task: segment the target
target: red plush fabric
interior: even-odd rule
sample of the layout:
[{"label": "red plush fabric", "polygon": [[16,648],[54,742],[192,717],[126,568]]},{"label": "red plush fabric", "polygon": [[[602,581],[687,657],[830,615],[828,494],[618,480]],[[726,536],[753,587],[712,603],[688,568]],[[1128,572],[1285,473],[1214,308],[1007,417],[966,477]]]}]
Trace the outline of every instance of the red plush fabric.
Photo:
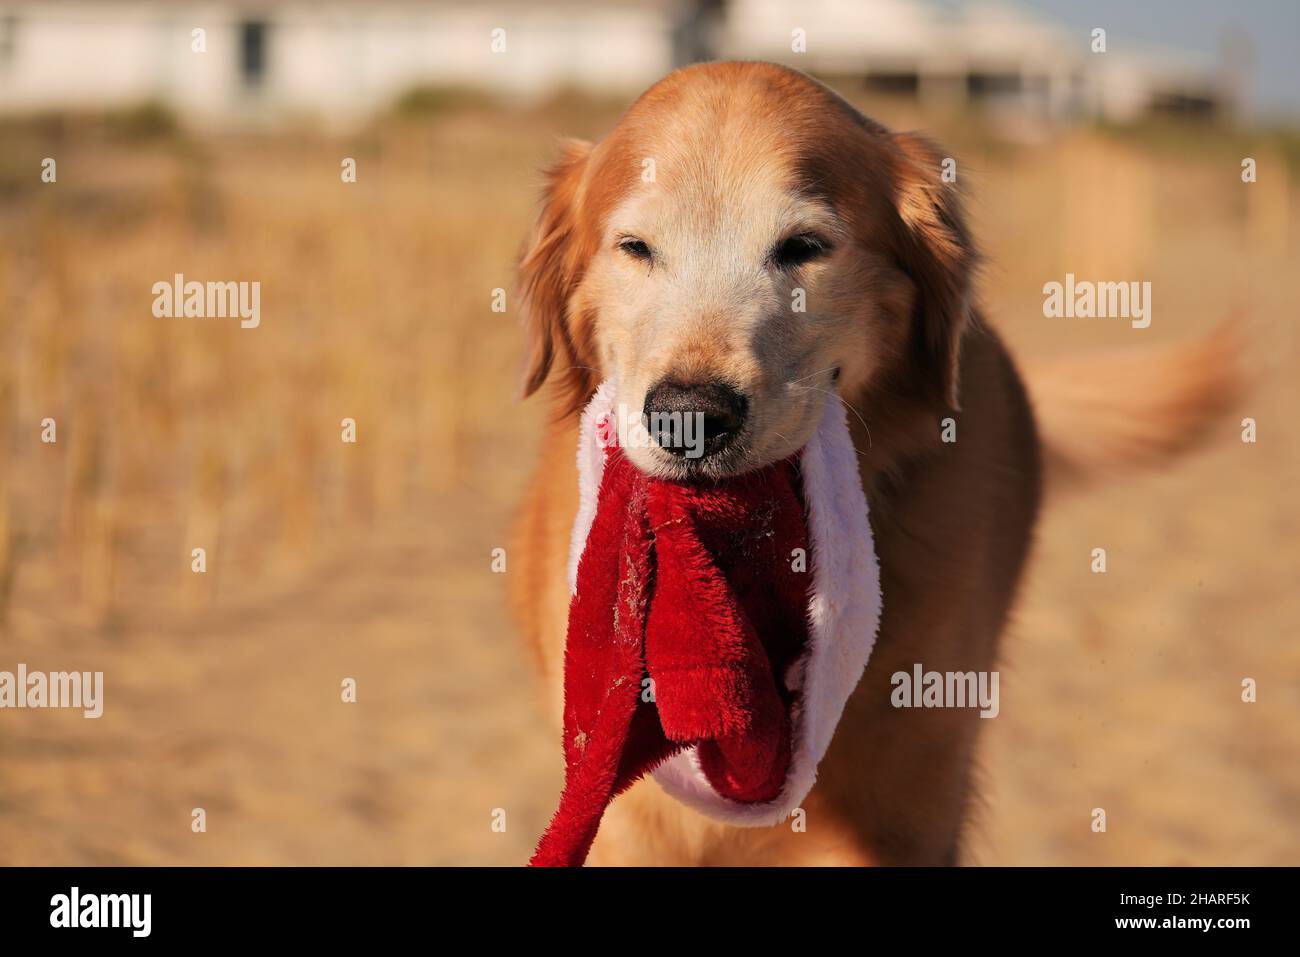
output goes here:
[{"label": "red plush fabric", "polygon": [[530,862],[535,866],[578,866],[585,860],[606,807],[617,794],[680,749],[697,745],[702,768],[716,792],[739,802],[770,801],[780,792],[790,762],[792,697],[782,680],[807,643],[807,590],[811,571],[792,567],[794,548],[808,550],[806,521],[794,459],[720,482],[695,485],[654,480],[642,474],[615,448],[608,452],[594,519],[578,568],[576,593],[570,607],[565,663],[564,746],[567,776],[559,807]]}]

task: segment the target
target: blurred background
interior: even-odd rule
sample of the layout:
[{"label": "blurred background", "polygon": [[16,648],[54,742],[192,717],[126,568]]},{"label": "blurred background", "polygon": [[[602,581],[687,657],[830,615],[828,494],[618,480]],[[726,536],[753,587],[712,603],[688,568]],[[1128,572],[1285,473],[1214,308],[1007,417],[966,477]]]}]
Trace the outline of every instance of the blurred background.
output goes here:
[{"label": "blurred background", "polygon": [[[1056,497],[1040,528],[1036,559],[1004,647],[1001,715],[983,729],[982,789],[966,856],[984,864],[1293,864],[1300,860],[1300,624],[1296,343],[1300,13],[1292,2],[1096,4],[814,0],[512,3],[0,2],[0,669],[104,671],[104,717],[61,711],[0,711],[0,864],[522,864],[554,806],[561,781],[559,742],[543,720],[529,661],[505,611],[508,575],[492,571],[530,465],[545,407],[515,400],[523,344],[512,281],[515,259],[559,135],[599,138],[639,91],[682,62],[718,57],[776,59],[820,76],[867,113],[896,128],[923,129],[951,150],[989,261],[980,285],[987,312],[1022,360],[1102,349],[1141,349],[1202,334],[1233,313],[1246,317],[1251,390],[1204,447],[1169,472],[1128,477]],[[1044,282],[1080,279],[1152,282],[1153,324],[1042,318]],[[153,283],[186,279],[261,282],[261,324],[152,316]],[[1109,574],[1090,574],[1090,550],[1108,548]],[[1258,420],[1259,442],[1239,441],[1244,416]],[[1242,678],[1258,681],[1258,704],[1240,702]],[[1107,809],[1108,833],[1090,832],[1092,808]],[[207,549],[207,573],[191,573],[192,548]],[[357,421],[357,444],[339,441],[344,417]],[[44,417],[57,420],[57,443],[39,441]],[[191,809],[207,811],[207,832],[191,831]],[[339,700],[347,677],[357,680],[357,703]],[[1255,159],[1257,181],[1242,182],[1243,159]]]}]

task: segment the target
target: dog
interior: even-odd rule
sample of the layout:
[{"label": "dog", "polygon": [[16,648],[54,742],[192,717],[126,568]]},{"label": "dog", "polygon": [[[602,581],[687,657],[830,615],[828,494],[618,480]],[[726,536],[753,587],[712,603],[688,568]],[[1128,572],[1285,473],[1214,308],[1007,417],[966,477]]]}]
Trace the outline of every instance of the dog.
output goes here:
[{"label": "dog", "polygon": [[[592,864],[721,865],[958,864],[974,787],[972,765],[980,718],[972,708],[898,709],[891,704],[891,675],[922,662],[927,670],[985,673],[996,668],[999,640],[1027,560],[1045,483],[1140,460],[1162,460],[1190,445],[1233,394],[1224,341],[1206,340],[1120,365],[1033,369],[1023,376],[976,304],[973,286],[980,259],[955,186],[940,177],[944,153],[921,135],[892,132],[861,114],[827,87],[797,71],[766,63],[709,63],[677,70],[643,94],[599,143],[568,142],[549,176],[539,215],[518,267],[528,341],[522,393],[549,392],[554,408],[515,530],[512,598],[520,628],[536,654],[550,716],[560,727],[567,610],[566,562],[578,495],[575,459],[579,414],[601,380],[615,378],[623,398],[646,413],[683,409],[705,416],[704,454],[693,458],[650,442],[625,450],[637,469],[667,479],[704,480],[745,472],[788,457],[809,441],[829,393],[847,404],[880,565],[883,611],[876,646],[802,807],[807,827],[736,828],[704,817],[643,779],[612,803],[590,854]],[[1145,384],[1138,396],[1117,391],[1115,375]],[[947,419],[959,430],[955,442],[940,438]]]}]

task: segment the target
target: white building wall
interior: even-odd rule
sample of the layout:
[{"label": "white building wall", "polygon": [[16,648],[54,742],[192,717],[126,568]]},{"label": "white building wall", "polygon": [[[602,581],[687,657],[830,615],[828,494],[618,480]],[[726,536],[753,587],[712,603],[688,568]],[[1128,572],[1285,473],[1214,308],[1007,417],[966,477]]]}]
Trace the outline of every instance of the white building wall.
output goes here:
[{"label": "white building wall", "polygon": [[179,15],[174,10],[147,3],[20,3],[0,4],[0,20],[12,16],[12,54],[0,67],[0,109],[38,109],[70,105],[99,105],[171,94],[214,104],[224,98],[236,76],[225,64],[234,54],[225,30],[208,30],[208,54],[190,53],[191,31],[197,25],[224,21],[219,8],[194,8],[191,15]]},{"label": "white building wall", "polygon": [[[542,95],[568,85],[605,92],[635,94],[673,68],[670,26],[664,7],[508,4],[497,9],[402,3],[282,3],[249,5],[124,2],[0,2],[0,23],[13,16],[13,56],[0,66],[0,110],[88,107],[156,98],[192,116],[236,114],[249,108],[309,111],[331,117],[348,117],[378,109],[415,85],[466,85],[520,95]],[[266,76],[257,89],[250,89],[240,76],[239,24],[243,19],[266,20]],[[206,53],[192,52],[192,29],[206,29]],[[506,52],[492,52],[492,29],[505,28]]]},{"label": "white building wall", "polygon": [[[723,54],[730,57],[771,60],[806,69],[817,68],[830,72],[863,70],[870,64],[894,60],[913,61],[933,52],[940,41],[939,26],[929,5],[908,0],[804,0],[796,4],[786,0],[731,0],[722,39]],[[795,29],[802,30],[807,46],[806,53],[792,51],[792,36]]]}]

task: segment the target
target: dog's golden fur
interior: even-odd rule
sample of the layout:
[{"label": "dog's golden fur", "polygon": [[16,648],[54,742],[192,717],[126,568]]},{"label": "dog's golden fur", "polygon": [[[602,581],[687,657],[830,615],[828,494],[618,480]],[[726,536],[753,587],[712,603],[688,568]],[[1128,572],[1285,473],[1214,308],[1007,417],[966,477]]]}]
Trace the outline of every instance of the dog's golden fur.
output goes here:
[{"label": "dog's golden fur", "polygon": [[[883,618],[871,661],[847,707],[805,806],[807,828],[737,828],[713,822],[669,798],[652,781],[641,781],[611,805],[591,854],[592,864],[954,864],[973,793],[972,762],[980,719],[975,709],[896,709],[890,705],[890,676],[920,663],[928,670],[981,672],[996,669],[998,643],[1028,552],[1040,499],[1044,457],[1030,402],[1012,359],[973,305],[971,287],[978,258],[955,189],[940,180],[941,154],[921,137],[888,132],[802,73],[763,63],[720,63],[679,70],[644,94],[600,144],[570,143],[551,175],[539,219],[520,267],[530,339],[524,393],[548,386],[556,407],[519,520],[512,562],[516,611],[544,678],[549,714],[559,728],[567,607],[566,561],[577,500],[577,415],[600,379],[616,375],[622,395],[638,403],[656,380],[722,379],[750,396],[752,433],[721,469],[737,471],[785,457],[808,440],[828,391],[847,401],[882,570]],[[1075,378],[1055,370],[1033,397],[1048,413],[1044,441],[1053,469],[1167,454],[1180,444],[1161,435],[1186,435],[1220,405],[1231,384],[1203,349],[1164,357],[1167,374],[1147,390],[1141,435],[1129,434],[1068,389]],[[772,267],[764,252],[794,230],[825,237],[828,252],[790,271]],[[647,448],[632,460],[647,471],[678,476],[679,460]],[[629,234],[646,242],[653,260],[630,259],[620,245]],[[941,418],[956,418],[957,442],[940,442]],[[792,315],[788,304],[796,287],[806,294],[807,312]]]}]

